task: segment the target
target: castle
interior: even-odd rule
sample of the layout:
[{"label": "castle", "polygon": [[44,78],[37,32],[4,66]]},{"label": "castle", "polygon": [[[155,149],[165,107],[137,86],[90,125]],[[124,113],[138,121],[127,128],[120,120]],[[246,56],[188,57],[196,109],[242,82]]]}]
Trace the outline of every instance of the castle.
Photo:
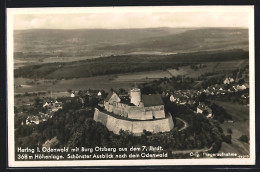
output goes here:
[{"label": "castle", "polygon": [[112,131],[116,134],[118,134],[120,130],[127,130],[131,132],[136,135],[142,134],[144,130],[149,131],[153,133],[164,132],[170,131],[174,126],[172,118],[170,114],[165,114],[164,108],[164,104],[160,95],[156,94],[150,95],[142,95],[139,88],[132,88],[129,93],[130,97],[130,101],[120,96],[114,91],[110,92],[104,101],[104,112],[97,109],[95,111],[94,120],[100,122],[104,125],[111,131]]}]

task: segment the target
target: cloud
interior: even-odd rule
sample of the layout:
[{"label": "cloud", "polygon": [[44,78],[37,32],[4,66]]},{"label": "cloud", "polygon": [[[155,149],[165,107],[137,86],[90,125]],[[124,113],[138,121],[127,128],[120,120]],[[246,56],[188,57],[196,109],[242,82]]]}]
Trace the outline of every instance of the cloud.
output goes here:
[{"label": "cloud", "polygon": [[124,28],[138,28],[161,27],[248,27],[248,23],[249,17],[247,12],[212,11],[201,12],[197,11],[185,11],[187,12],[179,11],[143,11],[133,12],[121,10],[120,12],[96,12],[94,11],[86,13],[81,13],[75,14],[66,13],[60,14],[61,13],[30,14],[18,14],[14,15],[14,29],[33,29],[38,28],[65,29],[71,29],[94,28],[106,28],[108,29],[113,28],[117,29]]}]

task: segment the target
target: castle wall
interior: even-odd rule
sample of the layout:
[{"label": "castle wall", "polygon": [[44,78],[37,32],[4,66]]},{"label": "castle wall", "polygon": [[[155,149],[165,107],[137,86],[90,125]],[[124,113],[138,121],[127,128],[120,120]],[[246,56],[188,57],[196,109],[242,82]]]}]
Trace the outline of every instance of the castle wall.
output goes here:
[{"label": "castle wall", "polygon": [[138,109],[130,109],[128,116],[129,119],[137,119],[142,120],[153,119],[152,113],[146,113],[145,111],[141,111]]},{"label": "castle wall", "polygon": [[130,93],[131,103],[136,104],[134,105],[139,106],[140,100],[141,102],[141,90],[137,88],[133,88],[135,89],[130,90]]},{"label": "castle wall", "polygon": [[[107,116],[105,113],[98,113],[99,111],[97,110],[95,110],[94,116],[94,120],[100,122],[104,125],[107,123],[108,114]],[[98,114],[96,114],[97,112]]]},{"label": "castle wall", "polygon": [[161,111],[153,111],[154,116],[156,119],[161,118],[165,118],[165,114],[164,110],[159,110]]},{"label": "castle wall", "polygon": [[165,118],[164,107],[163,105],[158,106],[146,107],[129,106],[126,104],[115,102],[112,104],[110,104],[107,102],[104,103],[105,109],[109,112],[111,112],[118,115],[123,116],[130,119],[134,119],[145,120],[157,118]]},{"label": "castle wall", "polygon": [[100,122],[108,128],[108,129],[116,134],[119,134],[120,129],[127,131],[125,130],[127,130],[134,133],[136,135],[141,135],[143,132],[143,130],[149,131],[154,133],[163,132],[167,132],[171,130],[174,126],[173,121],[171,116],[162,119],[143,121],[135,121],[119,119],[100,111],[96,109],[94,115],[94,119],[95,121]]}]

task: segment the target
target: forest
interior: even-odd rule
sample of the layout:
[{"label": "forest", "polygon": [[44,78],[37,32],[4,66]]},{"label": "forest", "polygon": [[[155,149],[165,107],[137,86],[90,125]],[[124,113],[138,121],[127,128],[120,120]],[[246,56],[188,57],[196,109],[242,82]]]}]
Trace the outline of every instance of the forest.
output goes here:
[{"label": "forest", "polygon": [[[223,134],[218,122],[210,122],[204,115],[196,115],[187,110],[187,108],[183,108],[184,111],[179,115],[189,123],[189,127],[185,130],[179,131],[175,128],[167,133],[159,133],[155,134],[144,130],[142,136],[136,136],[127,131],[120,131],[119,136],[111,132],[104,126],[100,123],[93,120],[93,109],[86,110],[78,99],[72,99],[74,100],[64,104],[64,108],[56,112],[54,117],[45,122],[43,122],[38,125],[26,126],[28,125],[19,125],[15,133],[16,147],[29,147],[33,148],[40,147],[45,141],[57,137],[58,143],[52,146],[52,148],[67,147],[93,147],[97,146],[106,147],[125,147],[146,145],[147,146],[162,146],[169,154],[173,158],[178,158],[170,152],[177,150],[196,149],[209,148],[211,152],[216,152],[220,149],[221,143],[224,141],[230,143],[231,136]],[[167,110],[173,113],[177,113],[171,110],[175,108],[173,104],[167,104]],[[174,119],[176,117],[172,114]],[[88,106],[92,104],[90,102]]]},{"label": "forest", "polygon": [[159,70],[174,69],[178,69],[179,67],[199,63],[209,62],[226,61],[244,59],[248,59],[248,52],[242,50],[236,49],[237,50],[221,51],[215,51],[191,53],[185,53],[166,55],[120,55],[116,56],[112,55],[108,57],[102,57],[94,59],[85,60],[74,62],[67,63],[63,62],[59,63],[52,63],[33,65],[21,67],[14,70],[14,76],[17,77],[38,78],[57,79],[64,79],[86,77],[115,74],[129,73],[147,71]]}]

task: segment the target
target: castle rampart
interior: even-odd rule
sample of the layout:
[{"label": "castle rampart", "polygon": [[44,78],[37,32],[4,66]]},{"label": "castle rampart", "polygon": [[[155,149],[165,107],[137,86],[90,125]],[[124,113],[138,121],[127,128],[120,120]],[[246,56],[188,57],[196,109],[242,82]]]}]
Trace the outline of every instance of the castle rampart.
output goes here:
[{"label": "castle rampart", "polygon": [[111,115],[104,112],[102,112],[97,109],[96,108],[94,115],[94,120],[98,122],[100,122],[108,128],[108,129],[116,134],[119,134],[120,129],[127,131],[127,130],[135,134],[136,135],[141,135],[143,132],[143,130],[149,131],[153,133],[163,132],[167,132],[171,130],[174,126],[173,121],[171,115],[167,116],[166,118],[151,120],[128,120],[117,118]]},{"label": "castle rampart", "polygon": [[109,102],[105,102],[104,105],[105,109],[109,112],[131,119],[138,119],[142,120],[153,119],[164,118],[165,116],[164,110],[164,106],[162,105],[148,107],[144,107],[130,106],[129,105],[118,102],[114,102],[113,104],[109,104]]}]

